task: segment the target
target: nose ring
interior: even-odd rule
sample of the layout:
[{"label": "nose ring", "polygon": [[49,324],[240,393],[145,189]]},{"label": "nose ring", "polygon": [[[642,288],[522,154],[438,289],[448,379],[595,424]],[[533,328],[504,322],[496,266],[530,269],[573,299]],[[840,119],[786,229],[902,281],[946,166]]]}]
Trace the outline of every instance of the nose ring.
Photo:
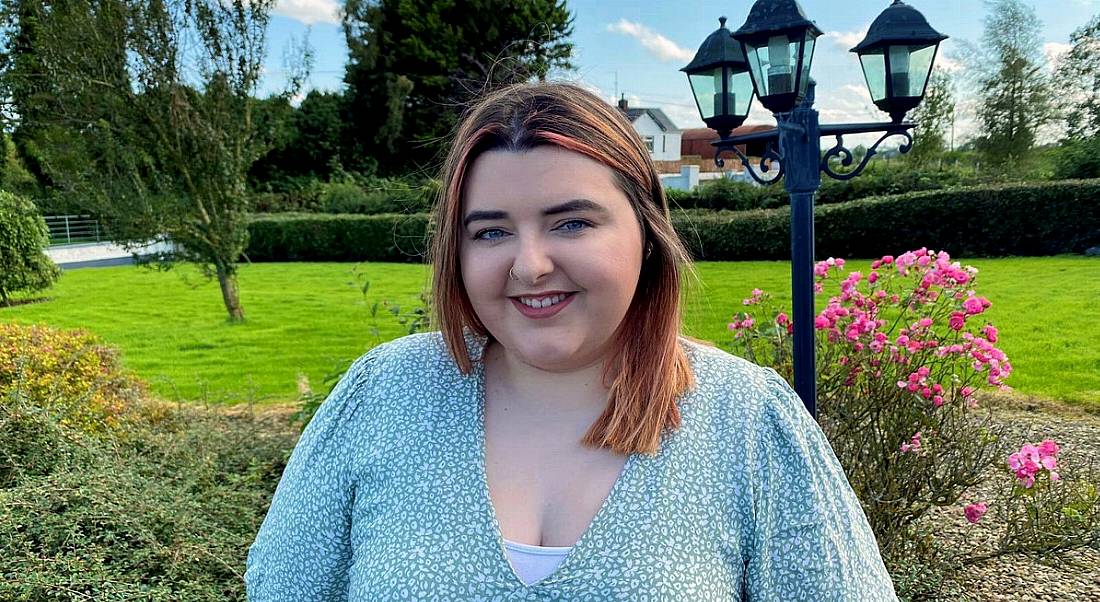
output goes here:
[{"label": "nose ring", "polygon": [[513,269],[513,268],[510,268],[508,273],[509,277],[513,280],[517,280],[518,282],[519,278],[514,274]]}]

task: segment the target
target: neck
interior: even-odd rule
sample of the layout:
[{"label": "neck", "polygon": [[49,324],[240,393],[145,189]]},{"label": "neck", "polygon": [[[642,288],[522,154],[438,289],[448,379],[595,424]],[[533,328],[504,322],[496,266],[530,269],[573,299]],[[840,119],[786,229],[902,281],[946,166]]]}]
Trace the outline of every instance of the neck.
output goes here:
[{"label": "neck", "polygon": [[527,406],[533,409],[592,412],[602,411],[607,402],[608,390],[603,381],[604,355],[577,368],[566,371],[548,371],[528,364],[506,350],[499,342],[494,341],[489,343],[485,353],[486,366],[494,386],[505,399],[510,399],[517,406]]}]

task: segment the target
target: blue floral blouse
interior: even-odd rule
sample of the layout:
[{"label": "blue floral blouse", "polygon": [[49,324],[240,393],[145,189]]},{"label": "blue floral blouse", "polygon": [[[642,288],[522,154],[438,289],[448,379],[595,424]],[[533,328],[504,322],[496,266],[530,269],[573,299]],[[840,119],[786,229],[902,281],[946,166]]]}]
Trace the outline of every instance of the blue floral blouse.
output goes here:
[{"label": "blue floral blouse", "polygon": [[296,445],[254,543],[249,547],[244,582],[251,602],[455,600],[528,601],[627,600],[637,602],[896,600],[894,590],[863,512],[826,438],[787,383],[775,372],[719,350],[680,338],[696,374],[696,387],[680,399],[682,428],[664,431],[657,455],[632,454],[594,519],[559,567],[543,580],[526,586],[510,567],[489,495],[484,463],[484,338],[466,337],[476,369],[465,377],[447,352],[440,332],[407,336],[376,347],[355,362],[318,411]]}]

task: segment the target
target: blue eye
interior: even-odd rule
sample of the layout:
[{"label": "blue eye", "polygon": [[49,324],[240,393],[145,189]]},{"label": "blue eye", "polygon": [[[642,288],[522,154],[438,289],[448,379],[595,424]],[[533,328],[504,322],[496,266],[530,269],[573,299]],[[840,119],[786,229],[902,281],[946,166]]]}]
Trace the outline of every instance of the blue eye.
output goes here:
[{"label": "blue eye", "polygon": [[[562,223],[562,225],[558,228],[570,232],[578,232],[589,227],[591,227],[591,223],[584,220],[578,219],[573,219]],[[565,227],[571,224],[578,224],[583,227],[570,228]]]},{"label": "blue eye", "polygon": [[495,228],[488,228],[480,231],[473,235],[473,239],[478,240],[494,240],[499,237],[492,237],[482,236],[488,233],[497,232],[499,233],[503,231]]}]

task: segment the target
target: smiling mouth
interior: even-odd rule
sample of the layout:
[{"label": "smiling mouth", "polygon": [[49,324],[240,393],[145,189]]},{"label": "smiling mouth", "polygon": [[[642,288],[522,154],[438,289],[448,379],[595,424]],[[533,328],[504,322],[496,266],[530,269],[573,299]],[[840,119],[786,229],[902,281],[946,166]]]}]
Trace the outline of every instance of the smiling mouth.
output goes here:
[{"label": "smiling mouth", "polygon": [[554,306],[564,301],[576,293],[571,292],[569,293],[561,293],[539,297],[514,297],[515,300],[530,308],[536,309],[540,309]]},{"label": "smiling mouth", "polygon": [[[526,317],[537,319],[549,318],[557,314],[570,304],[576,293],[561,293],[546,297],[533,299],[529,297],[511,297],[510,299],[518,311]],[[530,301],[532,304],[524,303],[525,300]],[[533,304],[538,304],[537,308]]]}]

